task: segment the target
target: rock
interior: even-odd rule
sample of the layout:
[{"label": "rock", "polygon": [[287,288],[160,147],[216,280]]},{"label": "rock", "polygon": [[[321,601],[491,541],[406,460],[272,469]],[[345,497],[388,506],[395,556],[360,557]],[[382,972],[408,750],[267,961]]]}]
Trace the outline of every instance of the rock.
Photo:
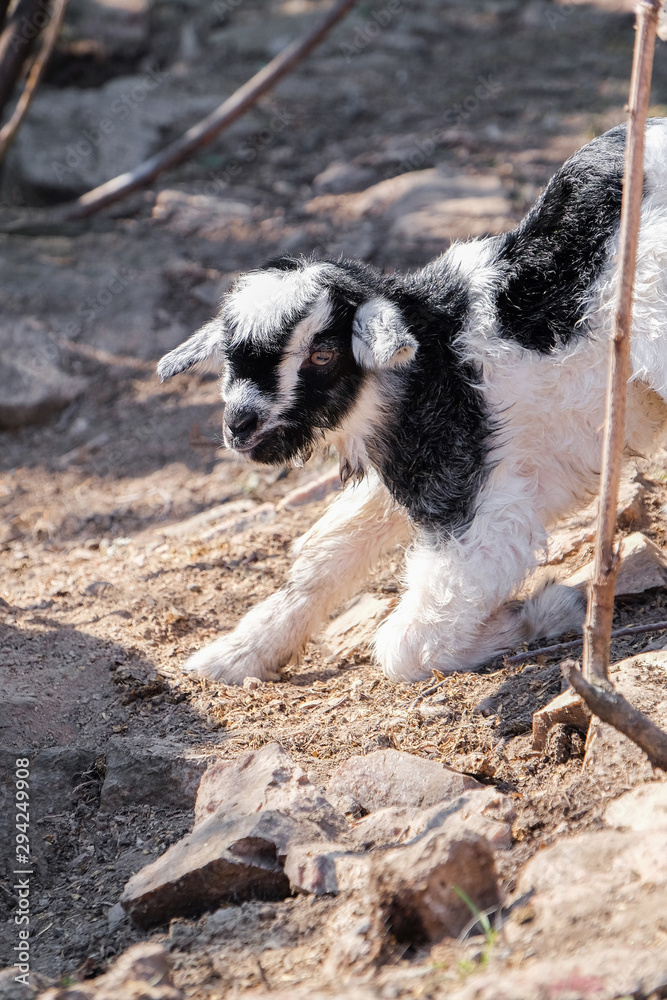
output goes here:
[{"label": "rock", "polygon": [[378,810],[354,823],[347,840],[356,850],[350,850],[339,843],[309,843],[296,845],[289,850],[284,866],[293,890],[318,895],[369,889],[371,876],[382,850],[402,844],[408,847],[432,831],[465,830],[484,838],[493,849],[507,849],[512,845],[511,823],[517,817],[512,801],[493,788],[487,787],[466,793],[445,804],[439,804],[415,814],[415,809],[390,807]]},{"label": "rock", "polygon": [[479,785],[474,789],[443,802],[437,803],[415,814],[413,807],[389,807],[375,811],[353,823],[348,840],[353,844],[366,850],[392,844],[408,843],[428,830],[445,827],[453,819],[458,824],[463,823],[483,836],[496,848],[508,849],[512,844],[511,824],[516,817],[516,810],[511,800],[494,788]]},{"label": "rock", "polygon": [[334,771],[325,792],[328,800],[343,813],[367,813],[388,806],[422,809],[450,800],[470,789],[482,787],[477,781],[439,763],[397,750],[387,749],[348,759]]},{"label": "rock", "polygon": [[51,985],[53,981],[31,969],[29,975],[29,981],[27,985],[22,982],[15,982],[18,971],[14,966],[0,970],[0,1000],[33,1000]]},{"label": "rock", "polygon": [[449,169],[442,167],[408,172],[378,183],[351,199],[349,209],[353,216],[382,215],[390,224],[390,236],[395,239],[450,239],[453,233],[479,235],[506,224],[511,209],[504,189],[496,174],[483,175],[451,174]]},{"label": "rock", "polygon": [[[630,740],[611,726],[593,717],[588,732],[583,769],[593,771],[601,790],[610,790],[617,787],[620,777],[627,786],[637,783],[648,781],[653,777],[653,770],[643,751]],[[610,666],[610,679],[619,692],[632,704],[663,729],[667,729],[667,700],[665,694],[667,682],[667,651],[643,653]]]},{"label": "rock", "polygon": [[[667,585],[667,558],[659,547],[640,532],[634,532],[621,541],[621,561],[616,584],[616,596],[621,596],[641,593],[649,589]],[[594,564],[592,561],[562,582],[573,587],[585,587],[593,576]]]},{"label": "rock", "polygon": [[276,511],[291,510],[306,504],[322,500],[330,493],[340,490],[341,486],[339,471],[335,469],[329,471],[288,493],[276,506]]},{"label": "rock", "polygon": [[368,187],[376,177],[373,170],[339,161],[335,161],[313,179],[313,186],[316,191],[323,193],[339,194],[358,191]]},{"label": "rock", "polygon": [[219,536],[232,536],[263,525],[272,523],[276,516],[276,507],[271,503],[265,503],[255,507],[248,512],[224,519],[215,525],[202,532],[199,536],[199,541],[208,541]]},{"label": "rock", "polygon": [[120,903],[116,903],[107,911],[107,919],[109,932],[112,933],[127,919],[127,913]]},{"label": "rock", "polygon": [[641,785],[619,797],[607,807],[604,816],[605,823],[610,827],[640,831],[667,830],[667,785],[664,781]]},{"label": "rock", "polygon": [[191,195],[179,190],[163,190],[158,194],[152,215],[153,219],[167,225],[169,229],[182,236],[188,236],[196,234],[205,239],[216,239],[228,232],[231,224],[236,220],[245,220],[251,215],[253,206],[243,201],[209,195]]},{"label": "rock", "polygon": [[285,872],[289,879],[292,890],[318,896],[328,894],[336,895],[340,892],[366,890],[369,886],[373,860],[369,854],[362,851],[349,851],[342,844],[316,842],[296,844],[289,849],[285,862]]},{"label": "rock", "polygon": [[407,845],[390,849],[376,860],[373,875],[381,913],[393,936],[401,943],[417,944],[458,936],[469,923],[473,915],[469,907],[457,893],[456,889],[463,890],[478,909],[482,912],[501,905],[492,848],[487,841],[461,823],[425,832]]},{"label": "rock", "polygon": [[220,822],[215,815],[199,825],[157,860],[142,869],[127,882],[120,903],[137,925],[144,927],[167,922],[175,916],[193,916],[222,903],[250,899],[281,900],[290,894],[290,885],[277,856],[276,839],[283,845],[302,831],[297,824],[270,810],[254,817],[241,817],[230,823]]},{"label": "rock", "polygon": [[186,746],[167,740],[146,741],[129,738],[115,737],[109,741],[107,748],[105,781],[102,787],[100,808],[104,811],[117,811],[140,803],[184,810],[193,808],[200,779],[206,768],[206,759],[197,755]]},{"label": "rock", "polygon": [[162,534],[168,537],[183,538],[200,536],[201,532],[211,527],[217,523],[240,514],[245,514],[258,506],[255,502],[249,499],[240,499],[226,502],[209,509],[184,520],[170,525],[162,529]]},{"label": "rock", "polygon": [[294,763],[279,743],[271,743],[256,751],[249,751],[228,762],[218,762],[209,766],[202,778],[196,800],[194,821],[195,827],[216,814],[229,819],[254,814],[263,809],[272,809],[299,820],[304,819],[318,825],[321,830],[320,839],[337,837],[347,832],[348,826],[344,818],[309,780],[302,768]]},{"label": "rock", "polygon": [[169,954],[163,945],[148,942],[132,946],[119,957],[109,972],[97,978],[61,988],[50,989],[40,995],[40,1000],[183,1000],[184,994],[173,985],[170,971]]},{"label": "rock", "polygon": [[292,891],[283,866],[290,847],[296,843],[329,839],[345,832],[348,824],[309,781],[301,768],[294,764],[278,744],[271,744],[261,750],[244,753],[232,762],[213,765],[206,773],[197,801],[194,830],[154,862],[145,867],[127,883],[120,902],[136,923],[145,926],[165,922],[173,916],[188,916],[225,902],[247,899],[284,899]]},{"label": "rock", "polygon": [[380,182],[355,195],[318,195],[306,205],[307,212],[317,215],[324,211],[344,220],[381,216],[389,228],[389,241],[414,243],[424,241],[441,244],[454,238],[480,235],[506,227],[511,211],[506,193],[497,175],[472,175],[461,173],[453,174],[449,168],[443,167],[410,171]]},{"label": "rock", "polygon": [[[575,958],[564,953],[555,960],[533,959],[522,963],[520,968],[508,967],[490,959],[488,972],[471,975],[466,985],[447,994],[448,1000],[543,1000],[616,1000],[620,997],[641,996],[659,997],[666,981],[659,948],[638,951],[618,943],[615,947],[592,947],[586,951],[579,952]],[[653,993],[652,984],[659,984],[658,991]],[[632,991],[631,984],[637,984],[637,992]]]},{"label": "rock", "polygon": [[27,321],[17,320],[12,322],[5,320],[0,331],[0,345],[3,363],[0,367],[0,429],[13,429],[29,424],[42,423],[74,401],[87,388],[88,380],[82,377],[70,375],[60,368],[60,348],[50,335],[37,324]]},{"label": "rock", "polygon": [[567,725],[586,732],[591,718],[591,713],[582,698],[569,688],[560,694],[547,705],[533,714],[533,740],[532,747],[534,751],[541,752],[546,748],[550,730],[557,725]]},{"label": "rock", "polygon": [[651,995],[667,986],[667,955],[658,929],[667,921],[667,857],[664,831],[633,833],[605,830],[563,839],[537,853],[522,870],[504,932],[513,955],[525,957],[520,971],[508,970],[507,978],[496,968],[493,976],[477,978],[469,990],[454,994],[458,1000],[468,997],[482,1000],[530,1000],[547,995],[562,1000]]},{"label": "rock", "polygon": [[143,75],[118,77],[97,88],[59,88],[41,85],[7,158],[5,185],[15,184],[31,198],[61,198],[81,193],[135,167],[163,146],[165,129],[177,133],[211,111],[218,104],[215,96],[189,96],[161,70],[151,70]]},{"label": "rock", "polygon": [[379,624],[387,616],[392,604],[392,599],[378,597],[374,594],[366,593],[355,598],[345,611],[330,622],[320,638],[320,641],[328,653],[328,662],[338,659],[351,657],[358,652],[367,658],[369,646]]}]

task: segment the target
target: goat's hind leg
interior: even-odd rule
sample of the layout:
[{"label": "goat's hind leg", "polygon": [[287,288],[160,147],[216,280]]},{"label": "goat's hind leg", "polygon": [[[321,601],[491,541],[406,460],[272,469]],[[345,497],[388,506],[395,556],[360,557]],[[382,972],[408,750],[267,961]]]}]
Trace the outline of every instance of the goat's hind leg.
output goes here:
[{"label": "goat's hind leg", "polygon": [[384,549],[406,537],[409,529],[405,511],[395,507],[389,492],[372,473],[367,480],[344,491],[331,505],[323,516],[296,545],[298,553],[286,586],[252,609],[231,632],[195,653],[186,663],[184,669],[229,684],[241,684],[247,675],[265,680],[277,679],[280,668],[299,655],[312,635],[318,632],[331,612],[359,589],[373,564]]}]

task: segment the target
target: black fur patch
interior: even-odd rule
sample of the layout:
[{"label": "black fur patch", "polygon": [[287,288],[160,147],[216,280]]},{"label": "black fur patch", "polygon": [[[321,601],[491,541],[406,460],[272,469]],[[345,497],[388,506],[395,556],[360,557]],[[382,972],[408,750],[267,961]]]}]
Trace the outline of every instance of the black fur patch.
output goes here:
[{"label": "black fur patch", "polygon": [[418,525],[444,535],[461,532],[474,516],[479,491],[487,476],[487,460],[493,431],[477,381],[477,374],[471,365],[461,360],[454,343],[462,328],[468,311],[467,291],[456,275],[451,274],[444,256],[407,279],[389,295],[399,307],[419,345],[415,359],[404,369],[388,377],[397,382],[397,400],[394,423],[382,427],[381,437],[368,443],[369,454],[390,491]]},{"label": "black fur patch", "polygon": [[497,261],[502,267],[502,283],[496,299],[501,336],[517,341],[523,347],[546,353],[563,346],[577,334],[576,325],[581,318],[585,295],[608,259],[607,244],[619,225],[626,128],[622,124],[594,140],[571,157],[551,180],[540,199],[517,228],[502,238]]}]

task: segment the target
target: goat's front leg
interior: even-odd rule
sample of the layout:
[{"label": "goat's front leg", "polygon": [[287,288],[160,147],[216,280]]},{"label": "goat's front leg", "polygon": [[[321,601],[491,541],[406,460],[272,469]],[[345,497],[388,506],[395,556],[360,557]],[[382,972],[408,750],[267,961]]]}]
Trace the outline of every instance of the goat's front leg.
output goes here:
[{"label": "goat's front leg", "polygon": [[523,601],[513,600],[535,563],[536,551],[543,546],[547,535],[532,499],[499,471],[488,486],[470,527],[458,538],[447,538],[423,532],[407,559],[407,588],[395,611],[381,624],[375,639],[375,655],[387,676],[395,681],[415,681],[429,677],[433,667],[445,673],[476,668],[499,653],[536,638],[553,636],[582,626],[586,602],[581,592],[559,584],[547,584]]},{"label": "goat's front leg", "polygon": [[309,638],[320,630],[330,613],[359,589],[373,564],[384,549],[406,537],[409,529],[406,513],[395,506],[389,493],[373,472],[364,482],[346,489],[331,505],[323,516],[297,544],[298,555],[290,573],[287,585],[251,610],[231,632],[194,654],[185,665],[186,670],[231,684],[241,684],[246,676],[276,680],[279,669],[301,653]]}]

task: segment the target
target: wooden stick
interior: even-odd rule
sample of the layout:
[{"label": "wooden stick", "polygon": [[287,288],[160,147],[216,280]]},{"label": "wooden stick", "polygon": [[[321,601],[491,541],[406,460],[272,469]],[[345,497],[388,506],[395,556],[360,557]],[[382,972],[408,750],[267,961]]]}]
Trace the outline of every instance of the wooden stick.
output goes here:
[{"label": "wooden stick", "polygon": [[623,460],[627,385],[630,374],[630,335],[633,293],[643,184],[643,166],[645,127],[649,100],[655,39],[660,0],[642,0],[636,8],[636,33],[630,94],[619,242],[619,275],[613,339],[611,344],[601,482],[600,509],[595,554],[594,574],[589,588],[588,607],[584,631],[583,675],[591,683],[608,677],[610,638],[619,555],[614,546],[617,500]]},{"label": "wooden stick", "polygon": [[[584,641],[583,637],[579,639],[555,644],[524,652],[508,657],[504,657],[504,665],[509,666],[531,661],[541,655],[558,654],[576,649],[582,645]],[[612,639],[667,630],[667,620],[650,624],[631,626],[614,630],[609,634]]]},{"label": "wooden stick", "polygon": [[34,62],[20,98],[9,120],[0,130],[0,163],[3,160],[18,131],[35,95],[38,85],[55,46],[64,18],[68,0],[54,0],[51,18],[45,30],[41,48]]},{"label": "wooden stick", "polygon": [[39,33],[39,25],[35,23],[40,12],[41,0],[18,0],[9,17],[0,36],[0,115],[11,97],[23,65]]},{"label": "wooden stick", "polygon": [[562,665],[563,676],[586,703],[593,714],[625,735],[644,751],[653,766],[667,772],[667,733],[664,732],[642,713],[633,707],[606,681],[603,686],[589,683],[583,676],[575,662],[567,659]]},{"label": "wooden stick", "polygon": [[90,191],[53,215],[62,220],[82,218],[94,213],[149,183],[163,171],[180,163],[202,146],[208,143],[240,117],[314,49],[355,4],[358,0],[340,0],[309,34],[291,44],[210,114],[162,151],[145,161],[133,170],[120,175]]}]

